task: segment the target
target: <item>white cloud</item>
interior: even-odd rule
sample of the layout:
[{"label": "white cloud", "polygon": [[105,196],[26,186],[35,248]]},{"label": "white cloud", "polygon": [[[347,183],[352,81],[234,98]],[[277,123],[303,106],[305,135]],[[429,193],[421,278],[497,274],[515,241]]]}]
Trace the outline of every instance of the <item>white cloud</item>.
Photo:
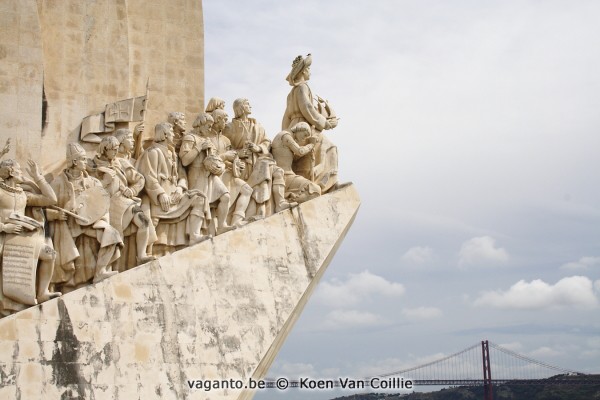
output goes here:
[{"label": "white cloud", "polygon": [[385,323],[385,319],[378,315],[373,313],[354,310],[333,310],[326,316],[326,321],[322,326],[324,329],[333,330],[351,328],[358,328],[362,327],[377,326]]},{"label": "white cloud", "polygon": [[523,349],[523,347],[521,343],[519,342],[511,342],[507,343],[499,344],[501,345],[499,346],[509,350],[517,352]]},{"label": "white cloud", "polygon": [[416,246],[411,248],[402,256],[402,260],[408,263],[412,264],[419,265],[427,263],[431,261],[433,257],[433,249],[429,247],[425,246]]},{"label": "white cloud", "polygon": [[442,315],[442,311],[440,309],[433,307],[426,307],[423,306],[415,308],[404,308],[401,313],[408,318],[421,319],[429,319],[438,317]]},{"label": "white cloud", "polygon": [[600,257],[581,257],[580,260],[563,264],[560,268],[570,270],[585,270],[595,266],[600,266]]},{"label": "white cloud", "polygon": [[482,236],[480,237],[475,237],[463,243],[459,253],[459,266],[484,265],[506,263],[509,258],[509,254],[504,248],[496,247],[494,238],[487,236]]},{"label": "white cloud", "polygon": [[329,282],[323,282],[319,286],[316,296],[323,303],[333,307],[346,307],[358,304],[375,295],[387,297],[397,297],[403,295],[405,291],[404,285],[398,283],[389,281],[382,277],[373,274],[366,270],[358,274],[350,274],[349,278],[344,282],[337,280],[333,280]]},{"label": "white cloud", "polygon": [[594,283],[594,287],[595,291],[600,292],[600,280],[596,280]]},{"label": "white cloud", "polygon": [[522,280],[513,285],[506,291],[492,291],[484,292],[479,298],[475,300],[474,304],[480,306],[490,306],[499,308],[516,309],[538,309],[567,307],[586,308],[596,307],[598,304],[598,300],[592,289],[592,282],[589,278],[581,276],[574,276],[562,279],[553,285],[547,283],[539,279],[528,282]]},{"label": "white cloud", "polygon": [[555,357],[564,354],[563,352],[556,350],[546,346],[544,346],[537,349],[530,352],[529,351],[529,356],[536,358],[537,357],[545,358],[546,357]]}]

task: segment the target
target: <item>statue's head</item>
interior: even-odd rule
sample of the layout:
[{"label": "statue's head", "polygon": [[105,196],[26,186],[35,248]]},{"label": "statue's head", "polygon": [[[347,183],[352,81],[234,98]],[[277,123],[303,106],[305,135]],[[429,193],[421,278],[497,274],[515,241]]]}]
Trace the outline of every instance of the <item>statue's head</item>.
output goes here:
[{"label": "statue's head", "polygon": [[206,136],[209,134],[214,122],[214,120],[210,114],[206,113],[200,113],[195,120],[193,124],[193,128],[197,130],[197,132],[201,134],[201,136]]},{"label": "statue's head", "polygon": [[154,141],[158,143],[165,142],[172,143],[174,135],[173,130],[173,126],[168,122],[163,122],[155,125],[155,132]]},{"label": "statue's head", "polygon": [[212,117],[214,121],[213,128],[215,130],[219,132],[223,130],[225,126],[228,121],[228,114],[222,109],[215,109],[211,114]]},{"label": "statue's head", "polygon": [[251,114],[251,110],[252,110],[248,99],[244,98],[239,98],[233,101],[233,107],[235,118],[243,117],[241,116],[246,115],[247,115]]},{"label": "statue's head", "polygon": [[293,126],[290,130],[292,133],[296,141],[302,144],[304,142],[310,137],[312,132],[311,129],[310,125],[306,122],[299,122]]},{"label": "statue's head", "polygon": [[209,100],[206,107],[205,112],[210,113],[217,109],[221,109],[224,110],[225,106],[225,101],[220,98],[217,97],[213,97],[209,99]]},{"label": "statue's head", "polygon": [[82,171],[86,170],[87,155],[84,149],[79,143],[74,142],[68,144],[67,147],[66,156],[69,167]]},{"label": "statue's head", "polygon": [[168,122],[172,125],[174,129],[176,128],[183,132],[184,130],[185,132],[186,124],[185,114],[182,112],[172,112],[168,114]]},{"label": "statue's head", "polygon": [[133,151],[135,144],[133,134],[131,130],[124,128],[120,128],[115,131],[114,135],[113,135],[122,147],[124,151]]},{"label": "statue's head", "polygon": [[20,165],[16,160],[11,159],[7,159],[0,162],[0,179],[5,180],[12,178],[18,183],[23,183],[23,177]]},{"label": "statue's head", "polygon": [[292,68],[286,79],[290,85],[294,86],[298,82],[302,80],[306,81],[310,79],[310,66],[312,63],[312,57],[309,53],[305,58],[300,55],[295,58],[292,64]]},{"label": "statue's head", "polygon": [[107,136],[103,138],[98,146],[97,151],[98,156],[105,158],[109,160],[113,160],[117,154],[119,149],[120,143],[116,137],[112,136]]}]

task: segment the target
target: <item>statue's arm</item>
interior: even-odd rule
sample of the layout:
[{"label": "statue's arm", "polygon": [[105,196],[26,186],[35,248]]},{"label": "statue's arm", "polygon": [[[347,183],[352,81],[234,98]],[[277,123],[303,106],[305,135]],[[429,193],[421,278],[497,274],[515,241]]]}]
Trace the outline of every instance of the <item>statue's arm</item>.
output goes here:
[{"label": "statue's arm", "polygon": [[27,171],[41,191],[41,195],[31,193],[27,193],[27,205],[34,206],[39,206],[43,207],[57,204],[57,197],[54,191],[43,175],[43,174],[38,165],[33,160],[28,160],[28,166]]},{"label": "statue's arm", "polygon": [[289,133],[283,136],[282,140],[286,147],[296,156],[303,156],[309,153],[315,145],[310,144],[305,146],[300,146],[293,138]]},{"label": "statue's arm", "polygon": [[315,126],[319,131],[326,128],[327,122],[325,116],[321,115],[315,108],[312,102],[312,96],[309,88],[307,84],[302,84],[297,87],[295,92],[296,96],[296,100],[301,113],[306,120],[309,124]]},{"label": "statue's arm", "polygon": [[151,198],[156,201],[159,195],[166,192],[162,189],[158,175],[159,156],[157,151],[146,151],[139,160],[137,167],[144,177],[145,181],[145,186],[146,191]]},{"label": "statue's arm", "polygon": [[181,162],[183,166],[187,166],[192,163],[193,160],[198,156],[199,152],[195,145],[195,139],[190,135],[186,135],[183,139],[179,155]]}]

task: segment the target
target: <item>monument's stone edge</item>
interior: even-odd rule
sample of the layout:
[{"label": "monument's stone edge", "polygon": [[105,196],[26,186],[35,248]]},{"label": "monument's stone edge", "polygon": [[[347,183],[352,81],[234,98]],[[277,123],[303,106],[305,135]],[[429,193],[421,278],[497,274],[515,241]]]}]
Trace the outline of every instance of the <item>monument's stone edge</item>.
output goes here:
[{"label": "monument's stone edge", "polygon": [[58,398],[65,395],[99,399],[143,398],[180,399],[251,398],[253,393],[232,390],[202,391],[189,390],[188,380],[259,378],[263,377],[355,217],[360,201],[354,186],[347,187],[245,227],[175,253],[93,285],[0,320],[0,397],[20,399]]}]

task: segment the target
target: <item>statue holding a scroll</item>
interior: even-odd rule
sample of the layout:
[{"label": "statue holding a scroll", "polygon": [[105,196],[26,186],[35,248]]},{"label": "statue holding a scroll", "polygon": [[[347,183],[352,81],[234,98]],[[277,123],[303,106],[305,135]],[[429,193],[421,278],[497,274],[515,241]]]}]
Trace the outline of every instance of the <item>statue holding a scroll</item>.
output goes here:
[{"label": "statue holding a scroll", "polygon": [[142,208],[152,222],[152,250],[151,254],[162,255],[187,246],[190,242],[194,243],[204,239],[200,233],[203,213],[204,202],[198,191],[188,190],[188,181],[187,174],[181,163],[173,146],[174,134],[172,125],[167,122],[156,124],[153,144],[144,151],[137,162],[136,167],[145,179],[144,193],[142,197]]},{"label": "statue holding a scroll", "polygon": [[[14,160],[8,159],[0,162],[0,253],[2,257],[0,280],[0,314],[7,314],[61,295],[61,293],[49,291],[49,285],[52,277],[55,259],[55,252],[50,241],[44,237],[44,213],[40,208],[33,209],[33,218],[26,216],[26,207],[44,207],[56,204],[57,199],[55,194],[36,163],[30,160],[27,171],[33,180],[29,180],[22,175],[20,165]],[[30,191],[23,190],[27,186]]]}]

